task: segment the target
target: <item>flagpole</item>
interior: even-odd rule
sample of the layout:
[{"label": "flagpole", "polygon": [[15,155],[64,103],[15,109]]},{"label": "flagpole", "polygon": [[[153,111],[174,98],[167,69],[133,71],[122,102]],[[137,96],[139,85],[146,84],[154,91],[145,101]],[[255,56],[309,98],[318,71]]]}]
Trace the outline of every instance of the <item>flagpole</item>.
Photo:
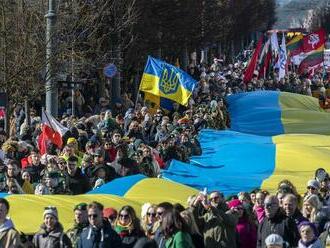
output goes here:
[{"label": "flagpole", "polygon": [[134,111],[136,111],[138,101],[139,97],[140,87],[141,81],[140,79],[140,83],[139,83],[136,96],[134,108]]},{"label": "flagpole", "polygon": [[53,132],[54,131],[55,133],[55,130],[52,125],[49,119],[48,115],[47,110],[43,110],[43,114],[44,113],[47,120]]}]

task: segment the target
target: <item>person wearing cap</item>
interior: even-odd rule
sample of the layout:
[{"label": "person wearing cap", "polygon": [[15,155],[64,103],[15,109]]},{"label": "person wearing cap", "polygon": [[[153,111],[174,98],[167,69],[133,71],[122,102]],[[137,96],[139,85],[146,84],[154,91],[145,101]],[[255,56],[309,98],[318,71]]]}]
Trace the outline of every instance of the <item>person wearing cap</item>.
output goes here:
[{"label": "person wearing cap", "polygon": [[78,166],[78,160],[76,156],[70,156],[67,161],[67,171],[65,175],[65,182],[66,186],[71,193],[72,194],[76,195],[77,194],[83,194],[87,192],[90,188],[89,185],[89,181],[87,177],[83,174],[81,170]]},{"label": "person wearing cap", "polygon": [[307,192],[303,195],[306,197],[307,195],[311,195],[313,194],[319,196],[320,199],[319,193],[320,185],[320,184],[317,180],[313,179],[312,179],[307,182]]},{"label": "person wearing cap", "polygon": [[259,225],[258,227],[257,244],[257,248],[262,248],[266,246],[265,240],[270,234],[274,233],[279,235],[283,237],[284,241],[289,243],[290,246],[295,247],[298,245],[299,235],[296,224],[293,220],[287,217],[281,210],[279,206],[279,202],[278,198],[274,195],[268,195],[265,199],[264,203],[265,209],[265,217]]},{"label": "person wearing cap", "polygon": [[109,207],[110,208],[105,208],[103,211],[103,215],[106,220],[110,223],[113,228],[114,226],[116,218],[117,220],[118,214],[118,213],[116,209]]},{"label": "person wearing cap", "polygon": [[283,238],[280,235],[276,234],[270,234],[265,240],[266,248],[283,248],[284,244]]},{"label": "person wearing cap", "polygon": [[122,247],[121,243],[121,239],[118,235],[112,228],[108,221],[104,220],[103,211],[104,208],[102,204],[98,202],[93,202],[87,205],[88,217],[89,225],[83,229],[78,240],[76,248],[92,248],[90,247],[109,248]]},{"label": "person wearing cap", "polygon": [[239,242],[239,246],[237,247],[248,248],[255,248],[256,246],[257,234],[257,228],[255,224],[252,220],[252,216],[250,216],[250,212],[246,209],[244,207],[242,201],[241,201],[237,199],[236,199],[229,201],[228,206],[231,212],[232,213],[238,216],[238,221],[236,225],[236,232],[238,235]]},{"label": "person wearing cap", "polygon": [[300,223],[298,227],[301,239],[300,237],[300,239],[298,244],[298,248],[322,248],[324,247],[318,237],[318,231],[316,227],[313,223],[306,221],[304,221]]},{"label": "person wearing cap", "polygon": [[10,218],[7,217],[10,207],[9,202],[5,199],[0,197],[0,247],[3,248],[21,247],[21,244],[19,232],[15,229],[14,225]]},{"label": "person wearing cap", "polygon": [[58,216],[58,212],[55,206],[49,206],[44,209],[43,218],[43,223],[41,226],[39,231],[34,235],[33,240],[33,244],[35,248],[56,248],[60,247],[67,248],[73,247],[70,240],[63,230],[63,227],[59,221]]},{"label": "person wearing cap", "polygon": [[74,208],[74,226],[66,232],[67,235],[71,241],[73,247],[76,247],[78,240],[83,229],[84,228],[88,226],[88,221],[87,204],[85,203],[78,203]]}]

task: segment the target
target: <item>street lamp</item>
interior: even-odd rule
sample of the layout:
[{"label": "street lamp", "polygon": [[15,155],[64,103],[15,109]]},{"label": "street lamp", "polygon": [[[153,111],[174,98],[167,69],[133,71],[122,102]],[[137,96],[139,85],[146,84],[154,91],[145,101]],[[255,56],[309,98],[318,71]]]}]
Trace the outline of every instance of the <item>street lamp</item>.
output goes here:
[{"label": "street lamp", "polygon": [[53,65],[54,57],[54,29],[56,21],[56,11],[55,13],[56,0],[48,0],[48,12],[45,17],[47,21],[46,34],[46,108],[47,112],[56,117],[57,117],[58,111],[57,88],[56,83],[54,79],[55,74],[54,71],[54,63]]}]

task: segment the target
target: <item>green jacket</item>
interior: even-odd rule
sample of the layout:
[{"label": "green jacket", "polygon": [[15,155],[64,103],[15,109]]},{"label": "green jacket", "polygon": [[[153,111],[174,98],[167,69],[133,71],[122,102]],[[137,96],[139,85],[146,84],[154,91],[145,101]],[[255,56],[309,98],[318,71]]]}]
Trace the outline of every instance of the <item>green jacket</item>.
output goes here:
[{"label": "green jacket", "polygon": [[68,237],[71,241],[72,245],[72,247],[76,247],[77,244],[80,237],[80,235],[83,229],[89,225],[87,224],[77,224],[75,223],[73,227],[74,228],[69,229],[66,233]]},{"label": "green jacket", "polygon": [[236,232],[235,228],[238,221],[238,216],[234,215],[229,212],[226,213],[222,207],[216,208],[212,207],[203,214],[201,216],[198,212],[198,208],[193,208],[193,213],[195,217],[198,226],[200,230],[204,237],[204,243],[205,247],[210,248],[237,248],[236,242],[237,238],[236,237]]},{"label": "green jacket", "polygon": [[165,246],[167,248],[195,248],[195,246],[193,244],[190,234],[189,234],[185,232],[179,231],[172,237],[167,240]]}]

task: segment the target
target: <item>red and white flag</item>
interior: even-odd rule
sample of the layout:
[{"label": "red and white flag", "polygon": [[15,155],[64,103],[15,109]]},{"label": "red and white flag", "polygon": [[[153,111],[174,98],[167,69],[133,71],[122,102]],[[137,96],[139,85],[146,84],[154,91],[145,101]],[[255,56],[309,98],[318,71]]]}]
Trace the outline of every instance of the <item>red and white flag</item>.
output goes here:
[{"label": "red and white flag", "polygon": [[58,148],[62,148],[63,143],[62,138],[67,131],[69,131],[69,129],[65,127],[60,123],[50,114],[46,111],[42,111],[42,132],[39,137],[38,139],[38,143],[39,149],[41,155],[45,153],[46,153],[47,144],[51,143],[55,144]]}]

